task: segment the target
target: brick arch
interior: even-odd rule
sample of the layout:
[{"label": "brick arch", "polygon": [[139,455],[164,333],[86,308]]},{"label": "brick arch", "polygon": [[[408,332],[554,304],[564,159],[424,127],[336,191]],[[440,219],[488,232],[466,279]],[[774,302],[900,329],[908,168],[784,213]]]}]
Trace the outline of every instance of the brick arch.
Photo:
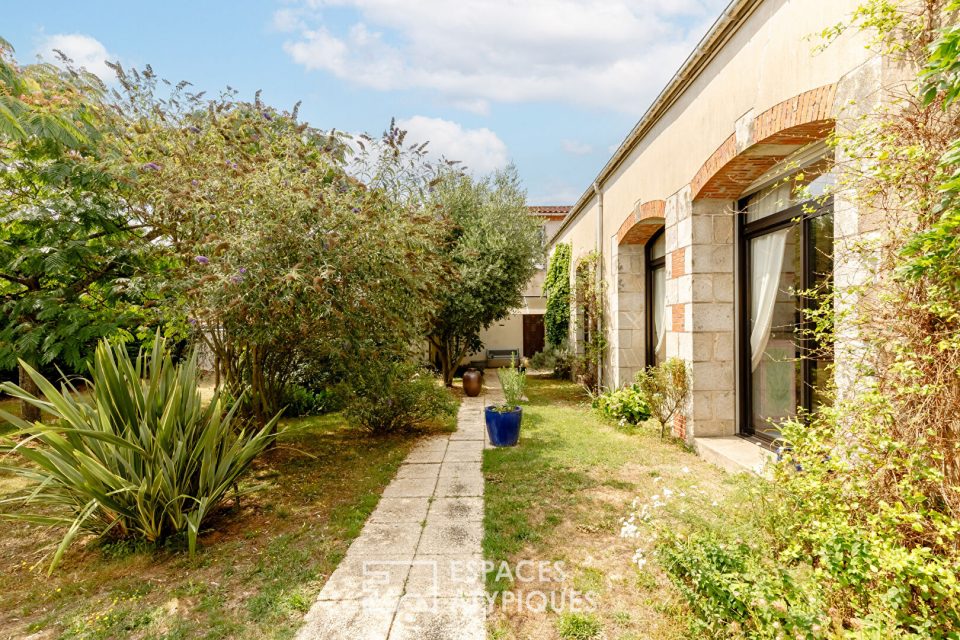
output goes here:
[{"label": "brick arch", "polygon": [[617,233],[618,245],[631,244],[645,244],[654,233],[664,225],[665,200],[652,200],[639,205],[626,218]]},{"label": "brick arch", "polygon": [[832,112],[836,89],[836,84],[830,84],[806,92],[780,103],[759,115],[725,140],[699,170],[690,185],[693,200],[709,198],[732,200],[738,198],[749,185],[793,152],[811,142],[825,138],[836,124]]}]

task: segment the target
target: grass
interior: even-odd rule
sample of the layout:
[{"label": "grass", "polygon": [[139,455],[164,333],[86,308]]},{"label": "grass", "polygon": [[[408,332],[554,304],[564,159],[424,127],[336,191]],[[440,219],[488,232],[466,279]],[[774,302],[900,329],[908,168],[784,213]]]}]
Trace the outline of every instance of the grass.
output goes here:
[{"label": "grass", "polygon": [[[383,490],[416,440],[411,434],[373,437],[350,427],[339,414],[288,421],[279,446],[259,458],[244,483],[255,492],[221,514],[202,537],[197,556],[191,561],[178,541],[161,548],[133,543],[79,545],[66,556],[63,565],[48,579],[44,558],[63,532],[0,519],[0,626],[4,637],[23,637],[39,631],[42,638],[95,640],[113,638],[153,640],[243,638],[292,638],[309,606],[376,505]],[[22,487],[0,472],[0,497]],[[452,420],[434,426],[433,430],[451,430]]]},{"label": "grass", "polygon": [[[602,420],[589,407],[589,398],[573,383],[530,375],[519,447],[485,451],[483,467],[486,480],[484,554],[487,559],[516,566],[522,560],[562,562],[565,567],[563,581],[515,582],[503,572],[487,574],[487,591],[500,597],[490,623],[491,637],[500,639],[579,638],[687,638],[686,606],[665,575],[652,563],[640,571],[631,561],[636,544],[619,536],[620,525],[634,498],[646,499],[665,484],[721,498],[733,485],[722,473],[699,459],[680,442],[661,439],[655,428],[641,428],[625,432]],[[544,611],[520,610],[513,603],[535,590],[559,594],[556,602],[565,603],[562,593],[592,594],[593,611],[568,611],[554,605]],[[517,597],[502,598],[507,591]]]}]

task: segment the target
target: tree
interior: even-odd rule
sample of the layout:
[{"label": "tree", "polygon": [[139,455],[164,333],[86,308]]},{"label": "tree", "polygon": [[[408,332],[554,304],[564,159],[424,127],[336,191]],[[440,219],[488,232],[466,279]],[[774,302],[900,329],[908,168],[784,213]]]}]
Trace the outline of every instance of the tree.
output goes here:
[{"label": "tree", "polygon": [[449,385],[460,360],[468,353],[482,349],[479,332],[508,315],[511,310],[521,306],[523,289],[536,270],[536,262],[542,257],[542,242],[539,223],[528,214],[525,199],[515,168],[511,167],[483,179],[475,180],[466,175],[450,173],[434,187],[432,202],[451,224],[443,248],[451,270],[440,296],[440,306],[429,335],[429,341],[439,354],[444,382]]},{"label": "tree", "polygon": [[567,243],[559,243],[555,247],[544,282],[543,291],[547,298],[546,311],[544,319],[547,343],[554,347],[559,347],[568,340],[570,319],[570,283],[571,245]]},{"label": "tree", "polygon": [[[140,227],[127,218],[117,177],[105,170],[102,161],[108,149],[101,131],[103,120],[101,85],[94,76],[49,65],[17,66],[5,41],[0,40],[0,193],[5,194],[0,202],[0,367],[11,368],[19,358],[36,368],[55,360],[79,371],[97,340],[115,333],[130,317],[138,296],[135,266],[142,256],[143,239],[138,234]],[[38,391],[21,365],[20,384],[32,394]],[[23,402],[23,416],[31,421],[40,418],[38,409]]]},{"label": "tree", "polygon": [[[126,72],[117,68],[124,95],[119,126],[124,127],[124,156],[133,167],[131,204],[161,240],[173,266],[163,274],[168,320],[191,326],[194,340],[209,347],[221,382],[234,393],[249,387],[249,413],[260,425],[281,409],[285,391],[302,370],[333,362],[346,373],[372,359],[408,357],[411,346],[424,335],[434,304],[441,263],[437,248],[441,221],[425,212],[421,199],[400,200],[376,184],[367,185],[348,175],[346,136],[310,127],[298,119],[297,111],[280,111],[262,103],[238,101],[231,92],[212,100],[189,92],[186,82],[174,86],[166,96],[152,70]],[[392,173],[391,185],[402,179],[403,167],[383,166]]]}]

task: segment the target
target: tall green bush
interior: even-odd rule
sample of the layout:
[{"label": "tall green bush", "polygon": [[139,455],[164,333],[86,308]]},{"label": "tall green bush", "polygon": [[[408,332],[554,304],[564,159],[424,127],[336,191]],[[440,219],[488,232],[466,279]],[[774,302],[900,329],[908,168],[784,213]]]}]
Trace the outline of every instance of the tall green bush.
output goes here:
[{"label": "tall green bush", "polygon": [[453,415],[456,411],[456,403],[451,394],[432,374],[410,362],[404,361],[378,360],[369,362],[363,370],[358,371],[350,383],[351,391],[345,410],[346,415],[360,426],[374,434],[387,434],[417,427],[437,418]]},{"label": "tall green bush", "polygon": [[546,339],[548,345],[558,349],[569,340],[570,310],[571,301],[570,296],[571,245],[567,243],[560,243],[555,246],[544,282],[543,291],[547,299],[544,319]]},{"label": "tall green bush", "polygon": [[[123,348],[100,342],[90,367],[89,402],[72,386],[59,390],[32,368],[27,371],[44,396],[40,398],[11,383],[2,383],[0,390],[25,401],[58,420],[53,424],[31,423],[0,410],[0,417],[17,427],[4,440],[0,450],[7,454],[2,470],[24,478],[30,484],[22,493],[0,500],[3,516],[67,529],[49,567],[51,571],[60,563],[65,551],[82,531],[104,538],[139,538],[156,543],[185,532],[191,555],[202,527],[236,485],[255,458],[272,442],[276,415],[261,429],[251,430],[235,423],[236,404],[227,408],[218,393],[206,407],[200,397],[196,356],[181,364],[174,364],[163,340],[158,337],[150,353],[141,352],[133,361]],[[8,462],[11,457],[20,458],[20,464]]]}]

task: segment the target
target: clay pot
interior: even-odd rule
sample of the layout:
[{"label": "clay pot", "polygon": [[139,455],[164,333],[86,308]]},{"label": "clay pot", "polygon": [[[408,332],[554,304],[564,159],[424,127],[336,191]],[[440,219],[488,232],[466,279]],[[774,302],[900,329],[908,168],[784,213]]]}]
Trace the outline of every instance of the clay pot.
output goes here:
[{"label": "clay pot", "polygon": [[463,380],[463,389],[467,396],[472,397],[478,396],[482,390],[482,373],[476,369],[471,368],[464,372],[462,380]]}]

